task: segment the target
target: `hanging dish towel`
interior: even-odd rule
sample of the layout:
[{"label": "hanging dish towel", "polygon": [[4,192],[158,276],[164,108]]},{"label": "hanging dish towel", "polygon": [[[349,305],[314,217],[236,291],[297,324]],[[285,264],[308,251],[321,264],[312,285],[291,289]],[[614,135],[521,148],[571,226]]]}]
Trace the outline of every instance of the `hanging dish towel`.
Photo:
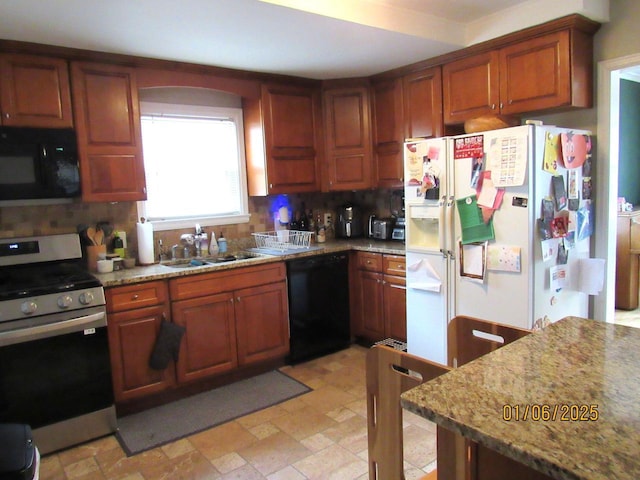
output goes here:
[{"label": "hanging dish towel", "polygon": [[161,323],[161,327],[152,353],[149,360],[149,365],[152,369],[159,370],[163,370],[167,368],[172,358],[176,363],[179,355],[180,343],[186,329],[183,327],[167,321],[164,318]]}]

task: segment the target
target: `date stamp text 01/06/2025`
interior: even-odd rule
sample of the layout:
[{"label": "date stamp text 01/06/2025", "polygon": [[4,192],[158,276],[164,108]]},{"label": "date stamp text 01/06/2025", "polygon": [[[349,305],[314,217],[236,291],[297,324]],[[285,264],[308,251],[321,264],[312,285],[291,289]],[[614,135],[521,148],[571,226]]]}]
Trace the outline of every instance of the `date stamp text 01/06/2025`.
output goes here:
[{"label": "date stamp text 01/06/2025", "polygon": [[597,421],[599,417],[598,404],[513,404],[504,404],[502,410],[502,420],[507,421],[564,421],[568,422],[583,421]]}]

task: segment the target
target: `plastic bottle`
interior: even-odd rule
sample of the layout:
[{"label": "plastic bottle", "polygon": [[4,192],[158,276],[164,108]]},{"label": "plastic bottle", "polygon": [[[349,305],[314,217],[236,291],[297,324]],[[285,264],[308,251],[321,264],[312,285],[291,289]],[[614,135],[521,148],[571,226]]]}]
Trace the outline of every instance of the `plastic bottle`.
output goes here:
[{"label": "plastic bottle", "polygon": [[222,254],[226,253],[227,249],[227,240],[226,240],[221,231],[218,241],[219,253]]},{"label": "plastic bottle", "polygon": [[120,238],[120,236],[116,234],[113,241],[114,253],[120,257],[123,258],[125,257],[125,253],[124,244],[122,238]]},{"label": "plastic bottle", "polygon": [[215,257],[217,257],[219,252],[219,248],[218,244],[216,240],[215,234],[212,230],[211,234],[211,238],[209,246],[209,255]]},{"label": "plastic bottle", "polygon": [[326,227],[321,221],[320,213],[318,213],[316,223],[316,242],[319,243],[324,243],[326,239]]}]

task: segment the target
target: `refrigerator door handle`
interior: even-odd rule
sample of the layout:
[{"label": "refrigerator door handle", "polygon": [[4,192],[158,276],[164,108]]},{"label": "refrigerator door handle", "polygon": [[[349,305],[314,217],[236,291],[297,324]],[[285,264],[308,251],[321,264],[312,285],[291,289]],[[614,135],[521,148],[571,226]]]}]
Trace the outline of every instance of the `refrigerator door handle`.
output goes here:
[{"label": "refrigerator door handle", "polygon": [[448,240],[447,250],[447,254],[451,260],[455,259],[454,249],[453,226],[454,218],[455,200],[453,195],[449,197],[447,204],[447,211],[446,226],[447,232],[446,236]]},{"label": "refrigerator door handle", "polygon": [[446,208],[447,204],[445,195],[443,195],[440,200],[439,205],[439,226],[438,230],[439,240],[439,250],[444,258],[447,258],[446,245],[445,246],[446,238],[446,227],[445,223],[446,215]]}]

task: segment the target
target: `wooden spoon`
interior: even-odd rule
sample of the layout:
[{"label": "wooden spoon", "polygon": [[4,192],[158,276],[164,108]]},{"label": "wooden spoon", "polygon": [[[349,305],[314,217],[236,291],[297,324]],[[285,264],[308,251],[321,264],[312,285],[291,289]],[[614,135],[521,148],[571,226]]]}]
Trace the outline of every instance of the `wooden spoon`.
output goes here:
[{"label": "wooden spoon", "polygon": [[104,234],[103,230],[99,229],[97,229],[93,237],[94,243],[97,245],[103,245],[104,243]]},{"label": "wooden spoon", "polygon": [[95,238],[96,232],[95,228],[91,227],[88,227],[86,231],[87,238],[88,238],[90,242],[94,245],[96,245]]}]

